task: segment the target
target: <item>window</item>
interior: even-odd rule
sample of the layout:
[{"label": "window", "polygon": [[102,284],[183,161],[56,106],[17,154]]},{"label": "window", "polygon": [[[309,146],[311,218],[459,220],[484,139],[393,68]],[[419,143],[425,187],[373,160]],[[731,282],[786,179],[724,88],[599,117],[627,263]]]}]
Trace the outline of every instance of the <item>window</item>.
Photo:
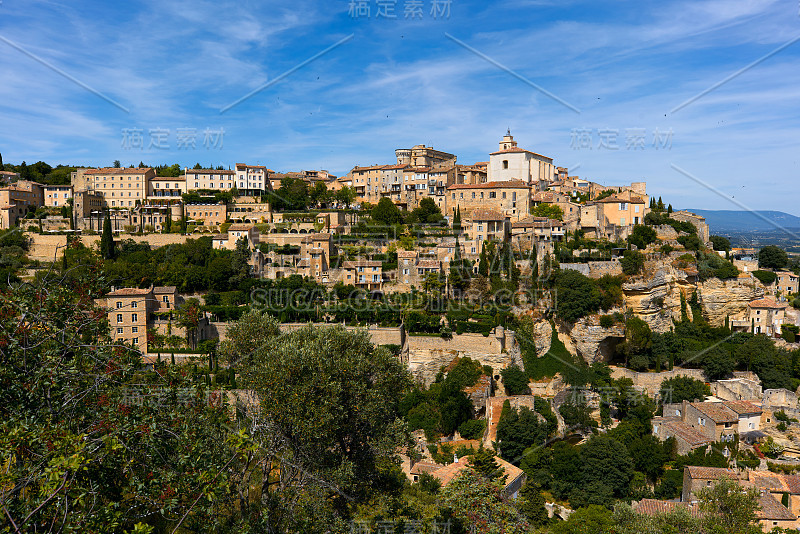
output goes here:
[{"label": "window", "polygon": [[506,192],[502,192],[502,199],[506,199]]},{"label": "window", "polygon": [[121,314],[117,314],[117,323],[122,323],[123,321],[123,315]]},{"label": "window", "polygon": [[138,314],[134,313],[133,313],[131,318],[132,322],[137,322],[138,320]]},{"label": "window", "polygon": [[509,164],[508,160],[503,160],[503,169],[507,169],[509,168]]},{"label": "window", "polygon": [[138,302],[136,301],[132,301],[131,304],[131,308],[138,308]]},{"label": "window", "polygon": [[169,297],[168,295],[164,295],[162,298],[162,301],[165,303],[169,303]]},{"label": "window", "polygon": [[132,341],[134,345],[137,345],[139,341],[139,338],[138,337],[134,337]]},{"label": "window", "polygon": [[123,305],[124,304],[120,301],[117,301],[116,304],[116,308],[118,309],[122,309]]},{"label": "window", "polygon": [[133,328],[132,326],[132,332],[134,333],[138,333],[138,327],[134,326]]},{"label": "window", "polygon": [[623,202],[619,203],[619,210],[622,211],[626,211],[627,209],[627,203]]},{"label": "window", "polygon": [[122,327],[118,327],[117,330],[117,334],[123,334],[123,329]]},{"label": "window", "polygon": [[700,426],[704,426],[706,425],[706,421],[704,418],[700,417],[698,419],[698,423]]}]

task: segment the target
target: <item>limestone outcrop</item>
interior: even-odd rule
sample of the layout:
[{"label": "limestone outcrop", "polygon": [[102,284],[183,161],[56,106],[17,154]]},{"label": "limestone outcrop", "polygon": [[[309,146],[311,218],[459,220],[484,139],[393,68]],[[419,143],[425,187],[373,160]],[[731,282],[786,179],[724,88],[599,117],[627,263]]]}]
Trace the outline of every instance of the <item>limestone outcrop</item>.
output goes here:
[{"label": "limestone outcrop", "polygon": [[[578,321],[573,327],[569,334],[569,338],[575,354],[582,358],[589,364],[599,361],[610,361],[614,353],[616,345],[625,339],[625,325],[615,325],[609,328],[591,324],[591,319],[584,318]],[[571,346],[564,343],[569,350]]]},{"label": "limestone outcrop", "polygon": [[673,319],[680,322],[681,316],[680,296],[683,292],[688,300],[694,290],[694,285],[688,281],[685,273],[665,263],[658,263],[647,270],[653,275],[634,279],[623,284],[624,307],[629,309],[638,317],[648,323],[651,329],[656,332],[667,332],[673,324]]},{"label": "limestone outcrop", "polygon": [[491,366],[495,375],[498,375],[500,370],[504,369],[515,362],[519,367],[524,367],[519,357],[513,353],[504,352],[492,354],[488,353],[447,349],[410,349],[408,356],[408,367],[414,379],[423,384],[427,387],[435,381],[436,376],[442,367],[446,366],[456,358],[467,357],[478,361],[483,365]]},{"label": "limestone outcrop", "polygon": [[749,302],[764,296],[764,290],[763,286],[750,277],[721,280],[714,278],[698,283],[698,297],[703,309],[704,318],[713,326],[723,326],[726,318],[740,316],[745,313]]}]

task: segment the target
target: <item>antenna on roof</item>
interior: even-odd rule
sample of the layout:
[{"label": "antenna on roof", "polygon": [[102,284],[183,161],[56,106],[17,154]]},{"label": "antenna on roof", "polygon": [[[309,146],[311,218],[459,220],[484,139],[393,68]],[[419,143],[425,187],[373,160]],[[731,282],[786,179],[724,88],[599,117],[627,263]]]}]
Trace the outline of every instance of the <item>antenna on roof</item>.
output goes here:
[{"label": "antenna on roof", "polygon": [[507,136],[511,136],[510,131],[510,127],[508,127],[507,132]]}]

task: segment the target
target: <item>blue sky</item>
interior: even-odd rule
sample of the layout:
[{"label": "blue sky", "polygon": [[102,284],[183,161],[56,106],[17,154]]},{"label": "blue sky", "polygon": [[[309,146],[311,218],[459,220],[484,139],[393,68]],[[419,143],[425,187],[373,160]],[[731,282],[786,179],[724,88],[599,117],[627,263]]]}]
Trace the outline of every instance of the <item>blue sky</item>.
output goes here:
[{"label": "blue sky", "polygon": [[[715,209],[774,209],[800,214],[795,192],[800,181],[800,41],[790,45],[677,111],[676,107],[800,36],[799,0],[628,1],[510,0],[499,2],[451,0],[448,14],[432,15],[434,0],[421,0],[422,17],[405,18],[415,0],[390,1],[397,19],[378,18],[379,1],[369,0],[370,16],[353,16],[349,0],[275,2],[178,0],[120,2],[1,0],[0,15],[0,150],[6,163],[35,162],[93,165],[160,163],[231,165],[237,162],[261,163],[275,170],[325,169],[344,175],[352,166],[394,162],[394,149],[422,143],[457,154],[460,164],[486,160],[508,126],[522,147],[545,154],[576,175],[610,185],[646,179],[650,194],[660,195],[676,206]],[[225,107],[337,43],[335,48],[222,114]],[[178,146],[178,129],[190,139],[195,131],[195,149]],[[150,130],[170,131],[158,149]],[[142,149],[126,131],[142,131]],[[32,55],[69,75],[72,81],[35,60]],[[205,146],[205,130],[216,136]],[[625,146],[643,138],[644,145]]]}]

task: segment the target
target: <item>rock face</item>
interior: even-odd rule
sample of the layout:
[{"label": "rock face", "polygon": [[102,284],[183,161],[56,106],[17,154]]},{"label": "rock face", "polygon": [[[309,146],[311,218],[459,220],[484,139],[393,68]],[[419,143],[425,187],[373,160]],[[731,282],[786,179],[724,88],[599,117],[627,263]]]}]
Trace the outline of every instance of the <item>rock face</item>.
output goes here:
[{"label": "rock face", "polygon": [[415,379],[427,387],[434,382],[437,375],[442,366],[446,366],[457,357],[468,357],[479,362],[483,365],[488,365],[492,367],[495,376],[499,375],[499,371],[514,363],[520,367],[524,367],[519,357],[512,353],[502,353],[492,354],[468,351],[437,349],[409,349],[408,367]]},{"label": "rock face", "polygon": [[542,355],[550,350],[552,339],[552,327],[549,322],[542,320],[534,324],[534,339],[537,355]]},{"label": "rock face", "polygon": [[651,329],[656,332],[667,332],[673,324],[672,320],[680,321],[681,317],[680,294],[684,293],[688,302],[695,285],[688,282],[685,273],[664,262],[656,265],[652,276],[634,280],[623,284],[624,306],[632,310],[635,315],[648,323]]},{"label": "rock face", "polygon": [[[616,345],[625,339],[625,329],[623,325],[616,325],[609,328],[604,328],[598,325],[589,324],[589,320],[585,318],[578,321],[573,327],[569,334],[571,344],[574,349],[574,353],[581,357],[589,364],[599,361],[611,361]],[[565,343],[568,349],[572,348]]]},{"label": "rock face", "polygon": [[746,312],[748,302],[764,297],[764,288],[749,277],[726,280],[721,280],[714,278],[698,284],[698,297],[703,309],[704,318],[713,326],[724,326],[726,316],[733,318]]}]

